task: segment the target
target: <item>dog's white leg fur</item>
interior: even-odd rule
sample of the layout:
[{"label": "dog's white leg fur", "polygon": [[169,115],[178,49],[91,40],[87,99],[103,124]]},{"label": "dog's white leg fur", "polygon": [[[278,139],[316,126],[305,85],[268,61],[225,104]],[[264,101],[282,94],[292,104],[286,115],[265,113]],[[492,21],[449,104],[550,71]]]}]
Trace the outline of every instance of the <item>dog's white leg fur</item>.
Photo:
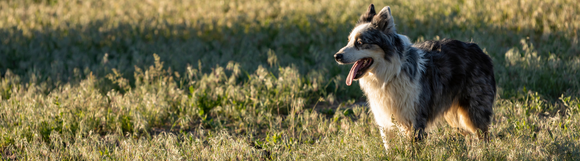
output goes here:
[{"label": "dog's white leg fur", "polygon": [[387,140],[389,139],[387,133],[390,133],[390,131],[387,131],[386,127],[379,127],[380,132],[382,140],[383,140],[384,146],[388,153],[389,146]]}]

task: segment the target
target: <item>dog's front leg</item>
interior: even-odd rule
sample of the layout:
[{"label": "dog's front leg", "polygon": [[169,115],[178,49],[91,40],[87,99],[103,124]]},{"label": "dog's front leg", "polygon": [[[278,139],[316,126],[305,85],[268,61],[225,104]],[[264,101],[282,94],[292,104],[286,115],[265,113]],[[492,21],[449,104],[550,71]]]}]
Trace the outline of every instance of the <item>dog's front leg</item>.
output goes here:
[{"label": "dog's front leg", "polygon": [[414,134],[415,132],[414,137],[415,141],[419,141],[424,140],[422,139],[426,136],[423,136],[427,133],[425,133],[423,128],[418,128],[414,130]]},{"label": "dog's front leg", "polygon": [[394,137],[395,134],[393,133],[392,129],[380,126],[379,125],[380,134],[381,132],[381,137],[383,141],[386,152],[388,153],[389,149],[388,140],[389,139],[393,137]]},{"label": "dog's front leg", "polygon": [[417,121],[413,127],[414,131],[413,129],[412,137],[410,137],[415,139],[415,141],[422,141],[426,134],[425,130],[426,120],[422,119],[421,119]]}]

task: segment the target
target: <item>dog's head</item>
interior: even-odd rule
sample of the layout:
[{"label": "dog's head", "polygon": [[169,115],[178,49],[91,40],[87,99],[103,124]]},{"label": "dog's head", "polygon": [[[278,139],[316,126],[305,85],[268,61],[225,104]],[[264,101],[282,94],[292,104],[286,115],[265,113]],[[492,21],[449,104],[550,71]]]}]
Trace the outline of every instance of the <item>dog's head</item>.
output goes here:
[{"label": "dog's head", "polygon": [[353,80],[359,79],[367,75],[369,71],[374,71],[372,70],[378,66],[376,64],[381,64],[391,63],[391,60],[399,58],[404,47],[403,42],[398,36],[395,29],[394,19],[391,14],[390,7],[385,7],[377,14],[372,3],[368,8],[365,14],[362,14],[357,24],[348,37],[348,44],[337,52],[334,56],[335,60],[340,64],[354,64],[349,73],[346,83],[347,85],[351,85]]}]

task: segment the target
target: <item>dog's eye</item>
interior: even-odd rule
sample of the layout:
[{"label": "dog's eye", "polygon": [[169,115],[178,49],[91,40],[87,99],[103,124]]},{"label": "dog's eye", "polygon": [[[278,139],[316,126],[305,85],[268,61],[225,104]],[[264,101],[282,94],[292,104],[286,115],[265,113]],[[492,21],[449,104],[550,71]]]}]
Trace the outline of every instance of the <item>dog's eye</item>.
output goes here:
[{"label": "dog's eye", "polygon": [[359,46],[364,44],[361,39],[359,39],[356,41],[356,45],[358,45]]},{"label": "dog's eye", "polygon": [[369,49],[373,48],[373,45],[371,44],[364,44],[360,47],[364,49]]}]

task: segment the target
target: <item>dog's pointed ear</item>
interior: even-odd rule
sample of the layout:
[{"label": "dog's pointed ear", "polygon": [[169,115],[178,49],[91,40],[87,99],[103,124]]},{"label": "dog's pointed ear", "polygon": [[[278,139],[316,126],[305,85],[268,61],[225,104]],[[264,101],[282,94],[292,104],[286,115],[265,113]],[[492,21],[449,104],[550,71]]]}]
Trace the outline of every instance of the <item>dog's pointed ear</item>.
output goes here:
[{"label": "dog's pointed ear", "polygon": [[372,21],[373,18],[376,14],[376,12],[373,4],[370,4],[366,12],[367,13],[362,14],[357,24],[367,23]]},{"label": "dog's pointed ear", "polygon": [[376,28],[384,32],[385,34],[396,33],[394,19],[391,14],[390,7],[388,6],[386,7],[385,7],[372,19],[371,24]]}]

